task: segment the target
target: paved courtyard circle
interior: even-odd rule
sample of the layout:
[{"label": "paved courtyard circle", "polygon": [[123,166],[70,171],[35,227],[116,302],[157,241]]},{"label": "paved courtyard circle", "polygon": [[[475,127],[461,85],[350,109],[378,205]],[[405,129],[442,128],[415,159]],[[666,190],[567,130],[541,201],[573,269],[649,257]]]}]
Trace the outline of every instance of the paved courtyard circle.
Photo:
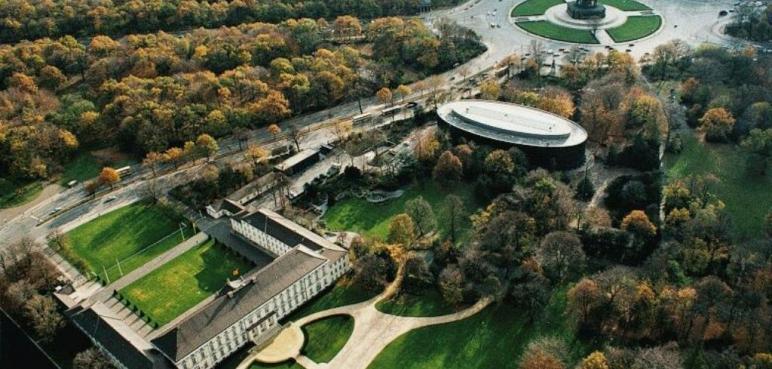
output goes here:
[{"label": "paved courtyard circle", "polygon": [[605,8],[605,17],[593,19],[575,19],[568,14],[568,3],[560,0],[526,0],[514,6],[510,12],[510,22],[526,33],[539,37],[564,42],[580,44],[595,44],[610,45],[626,43],[650,37],[662,29],[664,25],[664,18],[648,5],[632,0],[600,0]]}]

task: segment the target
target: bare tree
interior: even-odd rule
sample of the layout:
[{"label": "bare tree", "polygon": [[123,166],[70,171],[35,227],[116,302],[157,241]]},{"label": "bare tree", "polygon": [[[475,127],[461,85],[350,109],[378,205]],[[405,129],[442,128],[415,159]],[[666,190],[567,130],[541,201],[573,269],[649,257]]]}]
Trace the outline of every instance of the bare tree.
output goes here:
[{"label": "bare tree", "polygon": [[292,140],[296,147],[297,151],[300,151],[300,143],[303,138],[307,133],[307,132],[297,127],[291,127],[287,132],[288,137]]}]

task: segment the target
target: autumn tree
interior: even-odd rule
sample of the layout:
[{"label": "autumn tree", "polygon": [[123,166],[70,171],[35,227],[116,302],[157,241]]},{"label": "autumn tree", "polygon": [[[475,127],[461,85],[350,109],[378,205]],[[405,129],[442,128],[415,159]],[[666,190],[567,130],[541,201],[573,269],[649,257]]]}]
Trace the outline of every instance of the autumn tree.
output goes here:
[{"label": "autumn tree", "polygon": [[600,305],[602,301],[602,297],[600,288],[594,280],[587,278],[583,278],[567,292],[567,298],[568,303],[566,309],[574,315],[580,325],[587,322],[593,309]]},{"label": "autumn tree", "polygon": [[384,104],[389,104],[393,102],[393,95],[391,91],[387,87],[383,87],[376,92],[376,96],[381,103]]},{"label": "autumn tree", "polygon": [[578,369],[610,369],[608,361],[603,353],[599,351],[595,351],[583,359],[579,365]]},{"label": "autumn tree", "polygon": [[457,265],[453,264],[443,269],[439,276],[439,280],[438,281],[440,292],[447,303],[455,306],[462,302],[463,298],[463,288],[464,284],[463,275]]},{"label": "autumn tree", "polygon": [[73,369],[109,369],[113,367],[112,363],[96,348],[92,347],[77,354],[73,360]]},{"label": "autumn tree", "polygon": [[713,108],[705,112],[705,113],[699,121],[700,129],[705,132],[707,140],[722,142],[727,140],[735,124],[735,120],[731,113],[722,107],[717,108]]},{"label": "autumn tree", "polygon": [[539,262],[545,270],[545,274],[560,283],[564,281],[582,270],[586,257],[582,248],[582,244],[577,235],[563,231],[556,231],[546,235],[540,244],[536,254]]},{"label": "autumn tree", "polygon": [[211,136],[207,134],[202,134],[197,137],[195,144],[196,150],[200,155],[209,159],[219,151],[219,146],[216,140]]},{"label": "autumn tree", "polygon": [[527,350],[522,357],[518,369],[565,369],[565,365],[558,359],[552,355],[539,349]]},{"label": "autumn tree", "polygon": [[409,247],[416,238],[414,220],[407,214],[403,213],[395,216],[390,222],[387,240],[392,243],[399,244],[405,247]]},{"label": "autumn tree", "polygon": [[163,157],[164,161],[172,164],[175,170],[177,169],[184,156],[184,153],[182,149],[178,147],[172,147],[164,152]]},{"label": "autumn tree", "polygon": [[260,146],[254,145],[249,145],[245,154],[245,156],[249,161],[250,159],[255,167],[256,167],[267,160],[270,154],[268,150]]},{"label": "autumn tree", "polygon": [[459,180],[462,176],[463,166],[461,160],[450,151],[447,150],[441,154],[433,170],[433,178],[437,181],[446,183]]},{"label": "autumn tree", "polygon": [[150,151],[152,152],[147,153],[143,161],[143,165],[150,168],[154,178],[157,176],[157,168],[159,164],[163,161],[163,155],[154,151]]},{"label": "autumn tree", "polygon": [[404,85],[399,85],[395,90],[395,95],[399,97],[400,101],[402,101],[412,93],[412,89],[408,86]]},{"label": "autumn tree", "polygon": [[455,243],[457,239],[459,229],[465,217],[465,207],[463,201],[459,196],[450,194],[445,198],[443,207],[448,221],[448,228],[450,237],[452,242]]},{"label": "autumn tree", "polygon": [[108,167],[104,167],[100,173],[99,178],[100,183],[109,185],[112,190],[114,185],[121,180],[120,174],[114,168]]},{"label": "autumn tree", "polygon": [[296,150],[299,151],[301,150],[300,145],[300,143],[305,136],[308,132],[298,127],[294,126],[293,126],[288,130],[287,135],[292,141],[295,145]]},{"label": "autumn tree", "polygon": [[274,140],[275,140],[282,130],[281,129],[277,124],[271,124],[267,126],[267,130],[272,136]]},{"label": "autumn tree", "polygon": [[64,321],[62,316],[57,310],[56,302],[50,297],[36,294],[27,301],[24,306],[24,316],[31,321],[34,330],[37,336],[44,342],[50,342],[55,336],[57,331],[64,326]]},{"label": "autumn tree", "polygon": [[437,152],[440,147],[440,144],[434,132],[426,131],[419,136],[414,149],[414,155],[417,160],[421,162],[426,163],[433,161],[436,157]]},{"label": "autumn tree", "polygon": [[640,210],[633,210],[622,219],[621,228],[645,239],[652,237],[656,234],[656,227],[649,219],[645,212]]},{"label": "autumn tree", "polygon": [[412,219],[415,226],[416,234],[419,237],[423,236],[435,230],[437,226],[435,214],[431,206],[422,196],[419,196],[414,199],[407,201],[405,205],[405,213]]},{"label": "autumn tree", "polygon": [[487,80],[481,83],[480,88],[481,98],[487,100],[498,100],[501,94],[501,88],[498,83],[494,80]]},{"label": "autumn tree", "polygon": [[333,132],[338,142],[345,142],[349,137],[353,129],[353,122],[350,120],[344,120],[346,121],[337,122],[333,127]]}]

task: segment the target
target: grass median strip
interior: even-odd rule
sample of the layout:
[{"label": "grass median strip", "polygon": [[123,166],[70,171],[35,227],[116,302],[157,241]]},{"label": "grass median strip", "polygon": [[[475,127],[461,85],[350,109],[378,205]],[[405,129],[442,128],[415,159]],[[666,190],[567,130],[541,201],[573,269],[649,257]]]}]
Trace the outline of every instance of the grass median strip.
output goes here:
[{"label": "grass median strip", "polygon": [[588,30],[580,30],[566,27],[554,24],[548,21],[528,21],[526,22],[516,22],[517,26],[531,33],[547,38],[567,42],[589,44],[598,44],[598,42],[594,35]]},{"label": "grass median strip", "polygon": [[338,315],[315,321],[310,323],[302,327],[305,337],[305,344],[302,350],[303,354],[318,363],[328,363],[345,345],[352,333],[354,328],[354,321],[352,317],[345,315]]}]

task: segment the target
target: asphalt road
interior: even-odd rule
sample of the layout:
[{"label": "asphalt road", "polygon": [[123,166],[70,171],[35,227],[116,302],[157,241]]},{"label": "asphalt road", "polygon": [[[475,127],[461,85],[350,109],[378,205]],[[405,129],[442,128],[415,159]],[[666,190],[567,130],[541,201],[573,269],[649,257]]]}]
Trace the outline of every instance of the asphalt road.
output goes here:
[{"label": "asphalt road", "polygon": [[[462,67],[474,75],[489,68],[513,53],[524,55],[534,37],[526,33],[510,22],[510,10],[522,0],[473,0],[457,7],[423,14],[422,18],[430,25],[440,18],[449,18],[477,32],[488,47],[488,51],[460,67],[442,74],[443,89],[460,85],[463,78],[459,73]],[[63,226],[73,224],[142,198],[141,190],[150,174],[148,170],[136,164],[134,177],[124,180],[129,183],[106,196],[115,197],[113,201],[105,202],[106,197],[79,204],[87,197],[81,185],[54,195],[14,218],[5,220],[0,229],[0,248],[27,236],[41,240],[52,231]],[[651,51],[658,45],[674,39],[681,39],[692,45],[711,43],[720,45],[735,46],[743,43],[719,33],[722,25],[727,20],[718,18],[718,11],[732,8],[733,1],[721,0],[708,2],[688,0],[642,0],[664,18],[664,27],[655,35],[644,40],[633,42],[634,46],[621,45],[616,47],[621,49],[630,48],[633,55],[638,58]],[[308,129],[310,133],[304,138],[303,146],[312,147],[327,142],[331,136],[329,131],[310,129],[340,119],[349,118],[360,113],[358,102],[352,101],[321,111],[296,117],[284,121],[279,124],[285,132],[292,127]],[[194,178],[201,166],[183,169],[161,177],[158,181],[161,186],[167,189]],[[219,161],[239,160],[237,139],[229,138],[220,141]],[[273,140],[264,128],[250,132],[249,143],[263,143]],[[361,100],[364,111],[377,113],[384,107],[373,97]],[[541,39],[545,49],[556,51],[560,48],[569,48],[572,44],[563,42]],[[52,220],[37,226],[39,220],[50,216],[58,209],[65,209]],[[594,51],[604,51],[604,46],[584,46]],[[416,100],[419,94],[415,93],[405,100]],[[561,64],[563,60],[556,58],[556,64]],[[501,27],[490,27],[493,22]]]}]

